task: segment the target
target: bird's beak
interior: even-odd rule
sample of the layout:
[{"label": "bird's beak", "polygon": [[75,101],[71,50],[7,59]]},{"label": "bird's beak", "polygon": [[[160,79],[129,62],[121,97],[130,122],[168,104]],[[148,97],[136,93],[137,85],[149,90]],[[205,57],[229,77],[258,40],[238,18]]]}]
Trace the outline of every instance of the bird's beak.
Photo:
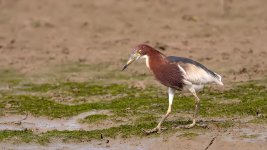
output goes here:
[{"label": "bird's beak", "polygon": [[126,69],[129,65],[138,59],[139,59],[140,55],[139,53],[135,53],[133,54],[132,54],[127,62],[122,69],[122,71]]}]

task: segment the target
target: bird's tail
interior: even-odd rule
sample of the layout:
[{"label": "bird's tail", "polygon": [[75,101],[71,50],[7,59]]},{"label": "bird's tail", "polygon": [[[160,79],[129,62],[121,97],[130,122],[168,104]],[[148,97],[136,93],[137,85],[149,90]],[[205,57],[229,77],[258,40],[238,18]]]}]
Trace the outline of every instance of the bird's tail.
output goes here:
[{"label": "bird's tail", "polygon": [[216,84],[223,86],[224,85],[222,81],[222,78],[219,74],[215,73],[216,77],[214,81],[216,82],[214,83],[218,83]]}]

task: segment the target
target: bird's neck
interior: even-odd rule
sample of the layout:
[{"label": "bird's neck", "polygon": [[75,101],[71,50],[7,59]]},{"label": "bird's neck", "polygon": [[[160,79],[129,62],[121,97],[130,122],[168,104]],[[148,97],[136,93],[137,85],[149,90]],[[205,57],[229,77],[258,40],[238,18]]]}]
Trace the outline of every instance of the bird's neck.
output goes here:
[{"label": "bird's neck", "polygon": [[154,51],[148,53],[146,57],[147,57],[146,60],[146,64],[148,68],[152,71],[156,69],[156,68],[161,66],[162,65],[166,63],[166,59],[165,61],[166,56],[158,51],[154,50]]}]

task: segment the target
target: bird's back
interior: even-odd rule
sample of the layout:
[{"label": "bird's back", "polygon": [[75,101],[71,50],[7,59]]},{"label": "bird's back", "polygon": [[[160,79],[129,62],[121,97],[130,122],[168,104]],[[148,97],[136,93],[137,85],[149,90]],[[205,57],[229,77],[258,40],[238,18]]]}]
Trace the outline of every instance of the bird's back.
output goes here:
[{"label": "bird's back", "polygon": [[212,71],[203,65],[198,62],[195,61],[188,58],[172,56],[169,56],[165,58],[172,64],[176,64],[183,74],[184,79],[189,82],[193,84],[200,85],[205,85],[203,84],[214,82],[220,85],[224,85],[223,84],[221,80],[221,76],[218,74]]}]

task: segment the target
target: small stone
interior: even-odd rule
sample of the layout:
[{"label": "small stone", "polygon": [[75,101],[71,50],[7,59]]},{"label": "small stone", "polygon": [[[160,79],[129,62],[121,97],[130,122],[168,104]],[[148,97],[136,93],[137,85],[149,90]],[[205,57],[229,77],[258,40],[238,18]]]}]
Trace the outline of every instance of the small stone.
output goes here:
[{"label": "small stone", "polygon": [[62,53],[68,55],[70,53],[68,48],[63,48],[62,51]]}]

